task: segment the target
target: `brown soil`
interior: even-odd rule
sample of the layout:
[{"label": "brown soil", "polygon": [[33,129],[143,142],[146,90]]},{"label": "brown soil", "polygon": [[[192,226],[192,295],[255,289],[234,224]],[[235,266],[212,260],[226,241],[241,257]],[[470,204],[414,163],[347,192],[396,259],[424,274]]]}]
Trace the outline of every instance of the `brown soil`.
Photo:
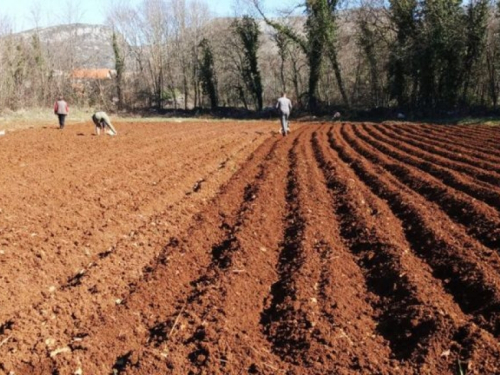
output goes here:
[{"label": "brown soil", "polygon": [[63,131],[51,128],[17,131],[0,138],[1,183],[0,208],[0,374],[31,374],[500,374],[500,199],[498,156],[500,148],[488,140],[500,139],[500,130],[484,126],[444,128],[411,124],[356,124],[300,123],[287,138],[278,134],[276,122],[188,122],[180,123],[117,123],[119,137],[93,136],[91,123],[69,126]]}]

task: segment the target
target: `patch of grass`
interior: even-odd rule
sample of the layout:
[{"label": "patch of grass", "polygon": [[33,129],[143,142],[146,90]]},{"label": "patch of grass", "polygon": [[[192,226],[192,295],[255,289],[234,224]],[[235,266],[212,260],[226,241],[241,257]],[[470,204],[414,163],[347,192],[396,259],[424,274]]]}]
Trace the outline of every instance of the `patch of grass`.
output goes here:
[{"label": "patch of grass", "polygon": [[224,119],[211,119],[191,117],[163,117],[159,116],[149,117],[137,117],[132,115],[129,117],[123,117],[123,115],[112,115],[116,118],[121,122],[125,122],[148,123],[160,123],[158,122],[167,123],[176,123],[191,122],[193,121],[210,123],[215,122],[243,122],[238,120]]},{"label": "patch of grass", "polygon": [[[16,111],[12,111],[7,109],[0,111],[0,131],[3,130],[11,131],[30,128],[53,127],[58,127],[58,120],[52,109],[53,108],[39,108],[21,109]],[[210,123],[228,121],[233,122],[236,120],[226,119],[213,119],[190,117],[177,117],[147,116],[143,117],[132,113],[120,113],[118,114],[111,114],[112,121],[123,122],[150,123],[180,123],[192,121],[205,122]],[[70,112],[66,120],[67,125],[82,123],[91,121],[91,116],[97,110],[93,108],[82,108],[70,107]]]},{"label": "patch of grass", "polygon": [[[58,120],[56,115],[54,115],[52,108],[32,108],[30,109],[22,109],[14,111],[8,110],[3,110],[0,114],[0,130],[6,130],[10,131],[31,128],[40,128],[46,126],[58,127]],[[68,125],[90,121],[93,110],[90,109],[70,108],[70,113],[67,118],[66,122]]]},{"label": "patch of grass", "polygon": [[466,118],[461,119],[456,123],[459,125],[478,125],[499,126],[500,124],[500,118],[496,117],[468,117]]}]

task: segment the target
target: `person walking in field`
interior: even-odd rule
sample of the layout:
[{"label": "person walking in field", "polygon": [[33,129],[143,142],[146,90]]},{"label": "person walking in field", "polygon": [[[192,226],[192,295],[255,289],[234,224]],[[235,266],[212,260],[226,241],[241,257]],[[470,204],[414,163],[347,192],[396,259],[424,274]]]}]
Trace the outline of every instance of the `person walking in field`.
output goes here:
[{"label": "person walking in field", "polygon": [[100,135],[100,130],[106,131],[106,127],[107,129],[107,133],[110,135],[117,135],[117,131],[116,130],[112,124],[109,117],[105,112],[101,111],[100,111],[93,114],[92,119],[95,125],[95,129],[96,135]]},{"label": "person walking in field", "polygon": [[58,115],[59,125],[59,129],[63,129],[65,125],[65,121],[66,117],[69,113],[69,107],[67,103],[62,96],[59,96],[57,100],[54,105],[54,114]]},{"label": "person walking in field", "polygon": [[289,117],[292,109],[292,105],[291,100],[287,97],[285,92],[283,92],[281,97],[278,100],[276,106],[280,113],[281,127],[281,132],[283,136],[285,136],[290,132],[289,125]]}]

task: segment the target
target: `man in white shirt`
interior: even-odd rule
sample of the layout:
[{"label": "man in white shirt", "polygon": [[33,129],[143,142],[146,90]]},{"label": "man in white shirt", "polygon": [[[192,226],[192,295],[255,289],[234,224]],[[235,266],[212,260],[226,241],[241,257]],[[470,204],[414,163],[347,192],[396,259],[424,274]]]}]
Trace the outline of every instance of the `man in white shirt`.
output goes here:
[{"label": "man in white shirt", "polygon": [[281,128],[283,136],[285,136],[290,132],[289,127],[289,119],[290,113],[292,109],[292,105],[291,101],[288,97],[287,99],[286,93],[283,92],[282,97],[279,98],[277,102],[276,107],[279,111],[281,116]]}]

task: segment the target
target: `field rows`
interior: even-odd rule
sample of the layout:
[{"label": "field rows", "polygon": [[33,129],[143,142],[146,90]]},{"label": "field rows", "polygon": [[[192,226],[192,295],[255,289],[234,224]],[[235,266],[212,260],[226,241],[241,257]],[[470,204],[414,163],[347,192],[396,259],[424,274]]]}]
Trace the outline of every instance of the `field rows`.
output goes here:
[{"label": "field rows", "polygon": [[[112,159],[112,169],[83,162],[77,139],[60,139],[72,145],[69,154],[58,142],[45,139],[46,161],[33,156],[30,162],[12,157],[14,167],[2,180],[11,193],[36,178],[41,193],[28,195],[28,200],[1,201],[0,231],[11,234],[2,245],[7,251],[17,245],[24,255],[0,258],[0,270],[6,281],[24,266],[26,291],[16,283],[5,284],[0,315],[0,373],[72,374],[79,369],[85,374],[396,374],[494,374],[500,372],[500,172],[499,130],[485,126],[457,127],[406,124],[294,123],[289,137],[278,136],[275,123],[224,124],[153,127],[127,127],[116,140],[112,152],[94,139],[85,140],[93,151],[124,153]],[[41,218],[44,206],[55,212],[64,201],[69,221],[78,212],[84,219],[61,240],[59,224],[27,239],[20,233]],[[50,170],[50,159],[64,158],[73,172],[63,186],[82,198],[43,200],[44,194],[57,188]],[[24,173],[20,163],[32,165],[41,175],[26,174],[20,182],[13,176]],[[60,244],[60,252],[38,257],[36,247],[46,251]],[[96,234],[95,221],[110,218],[105,230]],[[93,195],[92,183],[107,191],[103,199]],[[27,209],[27,201],[35,210],[19,220],[19,212]],[[6,211],[20,222],[5,219]],[[81,255],[82,243],[91,250]],[[88,178],[88,186],[77,181]],[[28,142],[24,137],[12,142]]]}]

